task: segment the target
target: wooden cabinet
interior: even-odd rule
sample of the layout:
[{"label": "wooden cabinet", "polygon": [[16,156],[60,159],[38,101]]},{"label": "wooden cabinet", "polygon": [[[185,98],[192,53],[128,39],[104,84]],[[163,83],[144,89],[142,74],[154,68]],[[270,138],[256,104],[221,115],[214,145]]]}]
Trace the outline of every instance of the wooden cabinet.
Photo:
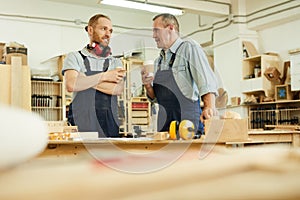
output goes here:
[{"label": "wooden cabinet", "polygon": [[249,57],[244,59],[243,62],[242,76],[243,78],[241,83],[242,91],[245,94],[250,94],[258,92],[263,92],[265,96],[270,97],[274,96],[275,92],[274,87],[271,83],[264,75],[265,70],[270,67],[276,67],[280,72],[281,70],[279,66],[280,66],[280,60],[278,56],[272,55],[256,55],[258,56]]},{"label": "wooden cabinet", "polygon": [[295,125],[299,124],[300,112],[300,100],[293,100],[289,101],[282,101],[265,103],[255,104],[248,105],[248,121],[249,129],[262,129],[271,128],[280,125]]},{"label": "wooden cabinet", "polygon": [[66,93],[64,83],[64,78],[61,73],[63,62],[65,55],[58,55],[60,56],[53,57],[42,62],[46,69],[48,68],[49,72],[40,74],[38,70],[32,72],[31,77],[31,103],[32,111],[37,113],[43,117],[45,121],[66,121]]},{"label": "wooden cabinet", "polygon": [[50,121],[61,121],[65,119],[65,107],[64,105],[65,99],[63,81],[56,82],[52,81],[32,80],[31,83],[31,105],[32,111],[37,113],[45,119],[43,120]]}]

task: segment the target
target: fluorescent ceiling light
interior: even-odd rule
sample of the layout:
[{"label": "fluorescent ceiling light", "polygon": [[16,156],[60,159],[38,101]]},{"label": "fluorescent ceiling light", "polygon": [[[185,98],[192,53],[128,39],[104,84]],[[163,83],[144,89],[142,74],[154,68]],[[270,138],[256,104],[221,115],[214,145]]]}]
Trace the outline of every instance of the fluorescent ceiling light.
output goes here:
[{"label": "fluorescent ceiling light", "polygon": [[156,5],[146,3],[138,2],[123,0],[100,0],[101,4],[104,4],[109,5],[122,7],[135,9],[147,11],[157,13],[169,13],[175,15],[181,15],[183,14],[183,10],[167,7]]}]

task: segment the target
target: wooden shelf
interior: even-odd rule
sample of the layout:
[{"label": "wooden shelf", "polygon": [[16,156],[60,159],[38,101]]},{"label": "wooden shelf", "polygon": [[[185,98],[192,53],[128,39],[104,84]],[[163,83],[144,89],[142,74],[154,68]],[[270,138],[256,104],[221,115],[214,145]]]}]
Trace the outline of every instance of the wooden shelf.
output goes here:
[{"label": "wooden shelf", "polygon": [[65,104],[64,85],[62,81],[58,82],[50,81],[32,80],[31,83],[31,101],[32,111],[37,113],[42,117],[43,117],[45,121],[63,121],[65,116]]},{"label": "wooden shelf", "polygon": [[140,69],[143,64],[142,60],[134,58],[128,58],[123,60],[123,64],[126,70],[126,79],[125,86],[123,94],[119,98],[119,104],[122,104],[124,111],[124,116],[121,118],[119,118],[122,123],[120,127],[125,136],[129,133],[133,133],[134,126],[139,126],[144,131],[149,128],[150,122],[150,117],[151,113],[150,104],[151,104],[146,97],[139,97],[142,95],[132,90],[132,84],[135,82],[138,89],[141,84]]},{"label": "wooden shelf", "polygon": [[[275,93],[274,86],[264,75],[265,70],[269,67],[275,67],[280,71],[282,71],[279,66],[280,64],[280,60],[278,56],[272,55],[266,55],[262,54],[264,55],[257,55],[250,57],[246,58],[243,60],[242,79],[241,83],[242,91],[245,94],[251,94],[259,92],[264,93],[265,96],[269,97],[273,97]],[[255,68],[259,68],[260,72],[256,74],[255,69]]]},{"label": "wooden shelf", "polygon": [[286,100],[278,101],[264,102],[259,103],[247,104],[243,104],[241,105],[248,106],[258,105],[273,104],[279,104],[279,103],[281,104],[288,103],[286,104],[291,103],[298,103],[300,102],[300,98],[299,100]]},{"label": "wooden shelf", "polygon": [[286,100],[288,101],[267,102],[256,104],[249,104],[248,107],[248,125],[249,129],[266,129],[271,126],[270,125],[274,126],[285,125],[295,125],[299,124],[300,114],[300,100]]}]

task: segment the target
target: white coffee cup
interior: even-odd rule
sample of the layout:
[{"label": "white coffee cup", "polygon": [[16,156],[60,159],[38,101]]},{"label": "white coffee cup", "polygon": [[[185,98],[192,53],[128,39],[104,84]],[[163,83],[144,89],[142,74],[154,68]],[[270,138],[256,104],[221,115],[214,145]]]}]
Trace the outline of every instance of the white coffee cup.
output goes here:
[{"label": "white coffee cup", "polygon": [[142,67],[145,72],[149,74],[148,75],[147,77],[155,76],[154,75],[154,61],[152,60],[147,60],[143,62],[143,66]]}]

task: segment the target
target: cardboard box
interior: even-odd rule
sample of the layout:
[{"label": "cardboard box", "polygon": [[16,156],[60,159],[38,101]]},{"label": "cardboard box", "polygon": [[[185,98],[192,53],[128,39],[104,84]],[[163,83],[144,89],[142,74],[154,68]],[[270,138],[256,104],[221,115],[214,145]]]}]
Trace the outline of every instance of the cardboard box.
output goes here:
[{"label": "cardboard box", "polygon": [[14,56],[20,56],[22,59],[22,65],[27,65],[27,48],[23,47],[19,48],[15,47],[6,47],[6,51],[5,60],[6,64],[11,64],[11,57]]},{"label": "cardboard box", "polygon": [[205,120],[205,142],[214,143],[230,142],[243,141],[247,141],[248,139],[248,123],[247,119],[208,119],[210,120]]}]

